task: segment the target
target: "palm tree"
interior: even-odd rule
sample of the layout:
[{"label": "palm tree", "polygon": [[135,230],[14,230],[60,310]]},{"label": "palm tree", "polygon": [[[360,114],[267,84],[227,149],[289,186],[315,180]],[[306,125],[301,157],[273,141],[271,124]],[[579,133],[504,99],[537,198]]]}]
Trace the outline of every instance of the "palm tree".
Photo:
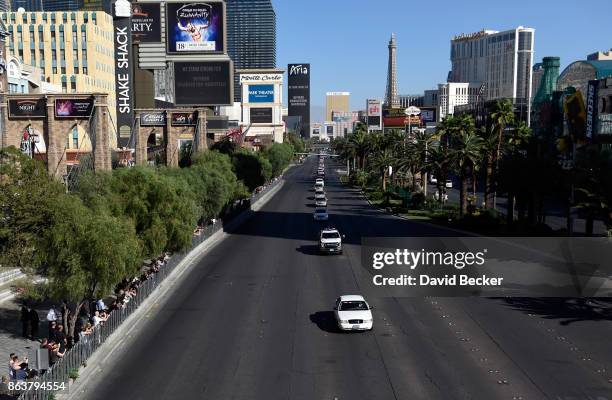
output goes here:
[{"label": "palm tree", "polygon": [[381,176],[382,189],[383,193],[386,193],[387,185],[387,178],[389,175],[389,167],[393,167],[397,159],[392,148],[386,147],[376,152],[372,160],[372,165],[378,172]]},{"label": "palm tree", "polygon": [[[494,176],[496,176],[499,169],[499,163],[501,156],[502,147],[505,131],[507,126],[514,123],[515,117],[513,104],[510,99],[501,99],[497,101],[494,109],[490,116],[492,122],[493,128],[496,132],[497,136],[495,159],[495,167],[496,165]],[[493,191],[494,197],[490,208],[495,208],[496,206],[496,186]],[[497,185],[497,178],[493,182],[495,186]]]},{"label": "palm tree", "polygon": [[362,130],[359,129],[349,136],[349,143],[352,147],[357,158],[357,168],[362,169],[365,167],[365,158],[369,148],[368,134]]},{"label": "palm tree", "polygon": [[468,178],[482,159],[482,153],[484,146],[484,140],[476,134],[475,123],[473,118],[468,115],[464,115],[458,121],[457,130],[453,138],[452,143],[451,157],[457,168],[461,182],[460,189],[460,216],[464,216],[467,211],[467,184]]},{"label": "palm tree", "polygon": [[444,185],[450,168],[452,163],[452,158],[448,148],[445,143],[439,143],[430,147],[429,147],[427,155],[427,168],[433,171],[437,179],[437,189],[440,204],[442,205],[444,201],[443,190],[444,192]]}]

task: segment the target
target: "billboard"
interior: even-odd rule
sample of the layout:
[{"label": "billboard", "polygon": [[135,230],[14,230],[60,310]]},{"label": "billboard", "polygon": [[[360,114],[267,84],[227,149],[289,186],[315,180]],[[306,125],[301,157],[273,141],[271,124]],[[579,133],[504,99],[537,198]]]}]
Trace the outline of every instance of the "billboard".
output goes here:
[{"label": "billboard", "polygon": [[[133,59],[132,54],[133,50],[131,28],[132,30],[131,19],[129,16],[124,16],[123,9],[120,10],[115,7],[114,28],[115,71],[116,112],[118,143],[120,147],[127,145],[131,136],[131,130],[134,119],[133,104],[134,106],[133,93]],[[127,15],[131,11],[128,3]]]},{"label": "billboard", "polygon": [[8,99],[9,118],[46,118],[46,101],[44,97],[39,98],[25,99]]},{"label": "billboard", "polygon": [[132,16],[131,20],[132,30],[132,43],[150,43],[161,42],[161,22],[160,3],[132,3]]},{"label": "billboard", "polygon": [[166,3],[166,18],[167,54],[187,54],[220,53],[224,52],[224,2],[203,2],[201,3]]},{"label": "billboard", "polygon": [[393,108],[389,109],[383,109],[383,122],[384,128],[405,128],[406,125],[408,125],[408,119],[405,113],[405,108]]},{"label": "billboard", "polygon": [[196,112],[172,112],[171,115],[171,126],[196,126],[197,116]]},{"label": "billboard", "polygon": [[368,99],[366,107],[367,123],[369,130],[381,130],[382,128],[381,123],[382,103],[380,100],[372,99]]},{"label": "billboard", "polygon": [[77,99],[55,99],[55,116],[58,118],[89,118],[92,114],[94,103],[93,97]]},{"label": "billboard", "polygon": [[587,92],[586,105],[586,135],[587,139],[591,139],[595,136],[597,131],[598,109],[598,90],[599,80],[591,80],[588,84]]},{"label": "billboard", "polygon": [[436,110],[438,110],[434,107],[421,107],[420,120],[422,124],[433,123],[437,122],[436,115]]},{"label": "billboard", "polygon": [[310,64],[288,64],[288,116],[300,116],[302,120],[302,129],[300,133],[302,137],[306,137],[310,129]]},{"label": "billboard", "polygon": [[233,70],[231,61],[205,61],[200,62],[174,62],[175,105],[197,105],[202,106],[233,105],[233,79],[232,74]]},{"label": "billboard", "polygon": [[326,134],[329,136],[333,136],[334,130],[334,129],[333,125],[327,125],[326,128]]},{"label": "billboard", "polygon": [[142,112],[140,115],[140,126],[166,126],[166,116],[165,112]]},{"label": "billboard", "polygon": [[274,85],[271,84],[267,85],[248,85],[248,103],[274,103]]},{"label": "billboard", "polygon": [[272,107],[265,107],[261,108],[250,108],[250,123],[258,123],[271,124],[273,119],[272,112]]}]

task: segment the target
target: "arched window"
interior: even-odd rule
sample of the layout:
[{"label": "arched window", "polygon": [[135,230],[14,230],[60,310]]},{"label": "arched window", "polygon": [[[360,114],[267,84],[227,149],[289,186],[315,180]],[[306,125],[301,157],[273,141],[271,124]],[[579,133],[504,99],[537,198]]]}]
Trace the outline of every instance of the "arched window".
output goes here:
[{"label": "arched window", "polygon": [[66,136],[66,148],[69,149],[78,149],[79,147],[79,140],[78,127],[75,125],[71,130]]}]

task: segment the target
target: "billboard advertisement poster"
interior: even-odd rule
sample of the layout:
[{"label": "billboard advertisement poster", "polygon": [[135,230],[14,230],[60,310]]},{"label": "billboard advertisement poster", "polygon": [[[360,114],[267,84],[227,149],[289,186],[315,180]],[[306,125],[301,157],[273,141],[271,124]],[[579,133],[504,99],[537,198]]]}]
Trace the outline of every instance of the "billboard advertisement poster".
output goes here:
[{"label": "billboard advertisement poster", "polygon": [[326,125],[326,134],[329,135],[333,135],[334,131],[334,127],[332,125],[328,125],[327,127]]},{"label": "billboard advertisement poster", "polygon": [[166,126],[166,116],[165,112],[142,112],[140,115],[140,126]]},{"label": "billboard advertisement poster", "polygon": [[367,121],[368,129],[373,130],[381,130],[381,123],[382,103],[380,100],[372,99],[367,99]]},{"label": "billboard advertisement poster", "polygon": [[200,3],[166,3],[166,20],[167,54],[186,54],[219,53],[224,52],[224,17],[223,2],[205,2]]},{"label": "billboard advertisement poster", "polygon": [[143,43],[152,43],[161,42],[161,22],[160,3],[132,3],[132,15],[131,19],[132,29],[132,44]]},{"label": "billboard advertisement poster", "polygon": [[231,105],[233,102],[233,70],[231,61],[204,61],[200,62],[174,62],[175,105],[200,105],[204,106]]},{"label": "billboard advertisement poster", "polygon": [[596,134],[597,129],[598,111],[598,90],[599,80],[591,80],[588,84],[586,103],[586,136],[589,140],[593,138]]},{"label": "billboard advertisement poster", "polygon": [[172,112],[171,115],[171,126],[196,126],[197,118],[196,112]]},{"label": "billboard advertisement poster", "polygon": [[94,103],[94,98],[85,98],[81,99],[55,99],[55,113],[57,118],[89,118],[92,114]]},{"label": "billboard advertisement poster", "polygon": [[39,98],[25,99],[8,99],[9,117],[12,118],[42,118],[46,117],[46,102],[44,97]]},{"label": "billboard advertisement poster", "polygon": [[432,107],[431,108],[425,107],[421,107],[421,111],[420,118],[421,116],[421,121],[423,124],[430,123],[435,123],[436,121],[436,108]]},{"label": "billboard advertisement poster", "polygon": [[288,116],[300,116],[302,120],[302,127],[301,136],[305,138],[310,130],[310,64],[288,64]]},{"label": "billboard advertisement poster", "polygon": [[405,109],[401,108],[394,108],[390,109],[383,109],[383,124],[385,128],[404,128],[408,123],[408,118],[405,113]]},{"label": "billboard advertisement poster", "polygon": [[262,108],[250,108],[250,123],[257,123],[272,124],[272,107],[264,107]]},{"label": "billboard advertisement poster", "polygon": [[249,85],[248,89],[249,97],[248,99],[249,103],[270,103],[274,102],[274,85]]}]

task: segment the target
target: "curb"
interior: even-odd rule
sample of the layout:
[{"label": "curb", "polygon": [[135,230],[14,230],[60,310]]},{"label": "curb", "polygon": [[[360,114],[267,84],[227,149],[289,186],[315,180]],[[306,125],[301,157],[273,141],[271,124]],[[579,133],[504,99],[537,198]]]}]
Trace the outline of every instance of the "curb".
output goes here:
[{"label": "curb", "polygon": [[109,365],[107,361],[119,350],[124,347],[131,338],[134,331],[142,327],[142,322],[147,319],[152,308],[157,307],[166,300],[172,289],[182,281],[194,265],[220,242],[230,235],[231,231],[246,222],[274,196],[285,185],[285,180],[281,177],[275,187],[258,199],[251,205],[251,209],[245,211],[236,217],[223,228],[216,232],[186,255],[180,263],[141,304],[107,339],[91,356],[87,361],[89,368],[83,367],[79,368],[80,376],[71,386],[69,393],[59,394],[56,398],[66,400],[80,400],[90,386],[89,381],[92,376],[112,367],[112,361]]}]

